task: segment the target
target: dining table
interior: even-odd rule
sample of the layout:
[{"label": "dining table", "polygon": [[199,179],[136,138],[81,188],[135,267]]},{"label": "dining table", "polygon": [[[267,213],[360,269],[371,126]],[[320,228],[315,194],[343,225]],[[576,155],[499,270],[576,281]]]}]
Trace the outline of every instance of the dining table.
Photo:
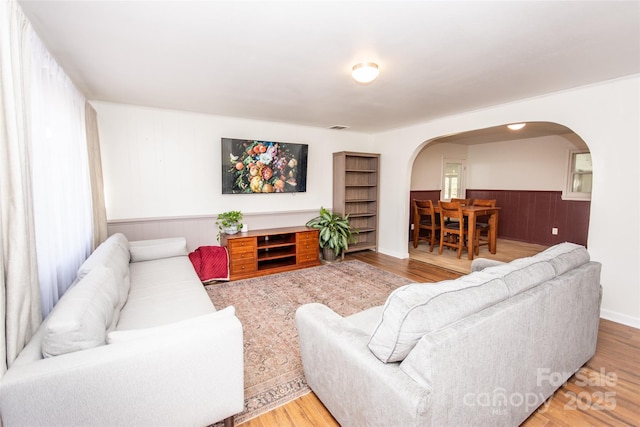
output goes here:
[{"label": "dining table", "polygon": [[[468,226],[468,241],[473,242],[475,237],[475,233],[479,232],[476,228],[476,221],[478,217],[489,216],[489,229],[488,233],[489,245],[489,250],[491,254],[495,254],[497,249],[497,232],[500,208],[501,207],[490,207],[467,205],[469,206],[462,206],[462,213],[467,218]],[[469,260],[473,260],[474,254],[474,250],[472,249],[467,251]],[[440,206],[434,203],[434,209],[435,213],[440,213]]]}]

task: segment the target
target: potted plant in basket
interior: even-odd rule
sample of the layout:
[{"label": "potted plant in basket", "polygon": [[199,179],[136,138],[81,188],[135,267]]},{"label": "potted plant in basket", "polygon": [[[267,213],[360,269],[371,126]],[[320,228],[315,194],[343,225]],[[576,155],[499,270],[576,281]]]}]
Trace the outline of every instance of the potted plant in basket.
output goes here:
[{"label": "potted plant in basket", "polygon": [[241,211],[227,211],[229,212],[224,212],[217,215],[216,225],[218,226],[218,233],[217,238],[219,242],[220,236],[222,233],[229,234],[235,234],[241,229],[243,225],[242,223],[243,215]]},{"label": "potted plant in basket", "polygon": [[326,261],[334,261],[342,252],[347,250],[349,243],[355,243],[354,234],[359,232],[350,226],[347,215],[343,217],[340,215],[332,213],[328,210],[322,207],[319,216],[308,221],[306,225],[313,228],[319,229],[319,245],[322,249],[323,257]]}]

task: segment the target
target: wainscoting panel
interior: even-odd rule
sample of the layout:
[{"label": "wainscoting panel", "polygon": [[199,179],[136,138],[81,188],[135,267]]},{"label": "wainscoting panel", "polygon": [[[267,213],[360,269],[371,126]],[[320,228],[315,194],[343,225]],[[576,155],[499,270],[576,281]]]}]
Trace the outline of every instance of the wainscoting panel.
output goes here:
[{"label": "wainscoting panel", "polygon": [[[108,235],[121,232],[131,241],[136,240],[143,240],[172,237],[186,237],[189,252],[201,246],[213,246],[218,245],[217,236],[216,215],[210,216],[177,217],[163,218],[149,218],[118,220],[109,220],[108,225]],[[264,229],[304,225],[310,219],[318,215],[320,211],[299,211],[245,214],[243,221],[251,229]]]},{"label": "wainscoting panel", "polygon": [[[508,190],[467,190],[466,197],[473,199],[496,199],[496,205],[502,208],[499,219],[498,237],[514,240],[545,245],[551,245],[567,241],[572,242],[586,246],[588,234],[590,207],[590,201],[568,201],[562,200],[560,191],[530,191]],[[435,201],[439,200],[440,190],[433,191],[411,191],[410,200],[416,199],[423,200],[429,199]],[[558,228],[558,235],[551,234],[552,228]],[[413,220],[413,214],[411,209],[409,227]]]}]

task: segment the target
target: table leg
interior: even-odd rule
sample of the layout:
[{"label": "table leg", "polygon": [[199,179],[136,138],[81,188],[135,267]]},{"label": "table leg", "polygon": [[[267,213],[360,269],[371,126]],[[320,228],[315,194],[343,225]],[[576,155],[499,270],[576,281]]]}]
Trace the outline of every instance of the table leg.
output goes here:
[{"label": "table leg", "polygon": [[489,249],[491,254],[495,254],[497,250],[497,231],[498,227],[499,211],[495,210],[490,216],[489,221]]},{"label": "table leg", "polygon": [[474,251],[474,245],[475,233],[477,232],[476,227],[476,219],[475,212],[471,211],[468,215],[468,224],[467,239],[467,243],[468,259],[473,261]]}]

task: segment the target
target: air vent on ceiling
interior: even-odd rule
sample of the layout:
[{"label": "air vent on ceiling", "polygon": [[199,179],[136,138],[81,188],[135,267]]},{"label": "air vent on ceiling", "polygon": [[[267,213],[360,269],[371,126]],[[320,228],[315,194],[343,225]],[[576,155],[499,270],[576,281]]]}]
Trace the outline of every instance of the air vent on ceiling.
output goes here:
[{"label": "air vent on ceiling", "polygon": [[329,129],[336,130],[342,130],[350,128],[348,127],[350,126],[338,125],[334,125],[330,127],[329,128]]}]

